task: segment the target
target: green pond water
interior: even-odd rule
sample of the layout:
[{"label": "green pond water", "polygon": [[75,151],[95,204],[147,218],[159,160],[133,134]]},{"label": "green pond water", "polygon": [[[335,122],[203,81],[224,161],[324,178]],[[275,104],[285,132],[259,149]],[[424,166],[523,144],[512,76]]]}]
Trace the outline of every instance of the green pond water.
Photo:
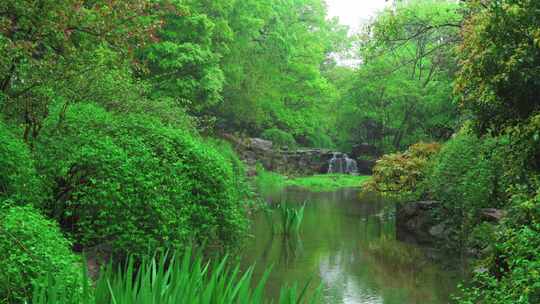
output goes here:
[{"label": "green pond water", "polygon": [[[290,286],[297,281],[300,289],[310,281],[310,293],[320,286],[324,303],[401,304],[437,304],[448,303],[461,277],[457,262],[453,262],[447,258],[441,260],[440,253],[396,240],[396,234],[393,204],[382,200],[372,199],[359,199],[357,189],[344,189],[330,193],[315,193],[298,189],[290,188],[269,198],[270,204],[285,202],[298,205],[305,204],[304,218],[299,236],[286,238],[279,234],[272,234],[268,217],[261,213],[255,215],[251,238],[242,252],[240,258],[243,265],[256,264],[255,276],[261,277],[266,266],[273,265],[267,288],[267,294],[274,299],[279,298],[279,288],[285,284]],[[275,222],[279,220],[277,212],[273,215]]]}]

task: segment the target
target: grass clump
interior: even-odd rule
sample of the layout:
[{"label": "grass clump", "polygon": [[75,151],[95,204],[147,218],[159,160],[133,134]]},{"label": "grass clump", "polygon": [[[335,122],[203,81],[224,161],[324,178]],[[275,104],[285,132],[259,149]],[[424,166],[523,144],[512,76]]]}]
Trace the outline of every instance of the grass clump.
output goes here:
[{"label": "grass clump", "polygon": [[279,212],[281,220],[281,232],[285,235],[299,234],[300,228],[303,221],[305,205],[298,208],[290,206],[285,203],[281,203],[278,207]]},{"label": "grass clump", "polygon": [[[201,253],[193,254],[191,250],[175,255],[158,255],[146,260],[137,269],[134,258],[129,259],[125,267],[115,270],[110,266],[104,270],[95,285],[95,289],[85,291],[82,303],[87,304],[148,304],[152,303],[169,304],[183,303],[198,304],[218,304],[241,303],[250,304],[269,303],[264,294],[264,290],[270,270],[266,271],[260,280],[254,286],[253,268],[242,271],[238,265],[231,267],[227,257],[212,262],[204,262]],[[77,303],[64,298],[62,293],[58,292],[55,283],[49,279],[49,285],[44,288],[37,288],[32,303],[37,304],[50,304],[54,303],[73,304]],[[316,303],[318,299],[318,292],[312,295],[307,294],[308,285],[302,289],[294,288],[282,288],[279,303],[283,304],[296,303]]]},{"label": "grass clump", "polygon": [[323,174],[319,175],[316,175],[305,177],[290,179],[285,181],[285,186],[290,186],[303,188],[311,191],[318,192],[329,192],[337,190],[341,188],[351,188],[360,187],[367,179],[368,181],[369,176],[359,176],[340,174]]},{"label": "grass clump", "polygon": [[[290,205],[286,203],[281,203],[273,207],[268,207],[264,209],[265,216],[271,228],[272,234],[277,233],[281,234],[284,236],[298,235],[300,230],[301,225],[303,221],[304,216],[305,204],[300,207],[295,207]],[[279,218],[277,221],[274,215],[275,213]]]}]

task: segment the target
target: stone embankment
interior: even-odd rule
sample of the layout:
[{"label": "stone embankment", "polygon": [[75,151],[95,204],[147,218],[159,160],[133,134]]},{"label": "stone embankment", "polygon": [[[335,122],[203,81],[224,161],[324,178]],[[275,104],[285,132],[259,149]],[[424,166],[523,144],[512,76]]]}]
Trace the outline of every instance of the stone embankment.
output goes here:
[{"label": "stone embankment", "polygon": [[[284,174],[301,175],[307,175],[327,173],[330,161],[336,152],[328,149],[306,148],[302,148],[291,150],[285,148],[275,147],[272,142],[258,138],[249,138],[241,139],[232,135],[226,134],[222,136],[232,144],[242,160],[247,164],[251,174],[253,174],[257,163],[261,164],[266,170],[277,172]],[[364,149],[357,149],[355,157],[358,164],[358,174],[371,174],[372,169],[375,162],[373,156],[367,154],[365,147]]]},{"label": "stone embankment", "polygon": [[[436,215],[444,214],[444,209],[441,203],[437,201],[418,201],[398,204],[396,211],[396,225],[398,232],[398,238],[405,241],[417,243],[432,243],[436,241],[445,241],[450,234],[451,224],[443,220],[438,220]],[[489,208],[479,210],[478,214],[479,220],[496,224],[501,221],[506,214],[504,210]]]}]

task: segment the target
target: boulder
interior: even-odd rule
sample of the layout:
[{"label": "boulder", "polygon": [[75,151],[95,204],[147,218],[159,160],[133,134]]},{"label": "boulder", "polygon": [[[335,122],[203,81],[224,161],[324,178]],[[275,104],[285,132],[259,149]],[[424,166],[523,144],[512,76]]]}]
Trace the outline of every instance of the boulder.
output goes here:
[{"label": "boulder", "polygon": [[373,173],[373,169],[376,164],[376,160],[370,160],[358,159],[359,158],[356,159],[357,163],[358,173],[361,174],[366,175],[370,175]]},{"label": "boulder", "polygon": [[486,208],[480,210],[480,216],[483,221],[486,221],[496,223],[500,222],[506,215],[508,213],[504,210],[493,208]]},{"label": "boulder", "polygon": [[381,154],[377,147],[374,146],[366,143],[364,143],[353,146],[351,154],[352,157],[356,159],[363,158],[377,158],[382,155]]},{"label": "boulder", "polygon": [[442,223],[437,222],[434,217],[434,211],[442,206],[440,202],[436,201],[420,201],[416,202],[398,204],[396,212],[396,225],[397,229],[410,236],[414,236],[417,240],[418,243],[428,243],[433,241],[438,238],[443,238],[447,235],[446,231],[447,227]]},{"label": "boulder", "polygon": [[273,147],[273,143],[270,141],[259,138],[251,138],[250,141],[250,145],[249,143],[250,148],[254,149],[268,152],[272,151]]},{"label": "boulder", "polygon": [[447,237],[448,235],[448,229],[445,223],[439,223],[429,229],[429,235],[435,238],[439,239],[443,239]]}]

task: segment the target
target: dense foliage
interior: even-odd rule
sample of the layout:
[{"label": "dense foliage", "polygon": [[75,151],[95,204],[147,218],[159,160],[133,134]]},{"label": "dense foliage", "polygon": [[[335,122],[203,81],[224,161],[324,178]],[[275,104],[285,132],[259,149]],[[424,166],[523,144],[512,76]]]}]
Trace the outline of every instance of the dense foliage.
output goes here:
[{"label": "dense foliage", "polygon": [[[492,232],[483,235],[480,245],[484,253],[478,267],[483,270],[476,273],[472,285],[465,290],[461,303],[476,303],[483,300],[492,303],[536,303],[540,298],[540,289],[538,285],[538,275],[536,271],[538,264],[537,246],[540,239],[539,220],[539,208],[537,192],[540,187],[536,162],[538,150],[538,140],[534,136],[540,127],[538,116],[532,116],[528,123],[520,124],[505,130],[505,135],[498,136],[496,140],[485,136],[482,144],[476,144],[476,148],[485,146],[482,158],[470,157],[472,163],[476,161],[472,168],[473,176],[467,174],[459,180],[455,190],[464,191],[459,197],[466,200],[467,204],[461,204],[462,209],[454,205],[454,210],[463,214],[459,219],[464,223],[464,232],[472,230],[482,230],[482,226],[477,226],[477,217],[472,216],[482,207],[501,207],[509,212],[504,222]],[[459,160],[463,164],[463,157]],[[464,236],[460,239],[469,239]]]},{"label": "dense foliage", "polygon": [[429,161],[441,148],[440,144],[434,143],[418,143],[413,145],[406,151],[402,153],[395,153],[385,155],[378,160],[373,170],[373,175],[363,187],[364,192],[374,191],[390,197],[397,197],[401,199],[409,198],[414,198],[426,177],[426,171]]},{"label": "dense foliage", "polygon": [[235,39],[230,45],[229,52],[223,59],[223,68],[226,80],[223,93],[223,102],[217,110],[218,116],[218,124],[224,128],[242,130],[251,135],[258,135],[266,129],[277,128],[293,135],[299,144],[309,144],[308,137],[317,133],[327,133],[332,131],[332,118],[325,114],[335,105],[336,89],[324,76],[321,66],[326,67],[329,53],[340,50],[346,43],[346,29],[331,20],[327,20],[324,0],[299,0],[271,1],[247,0],[236,1],[230,16],[229,25],[233,32]]},{"label": "dense foliage", "polygon": [[274,128],[266,130],[261,134],[261,138],[271,141],[277,147],[282,147],[293,148],[297,146],[297,144],[294,138],[291,134],[281,130]]},{"label": "dense foliage", "polygon": [[[457,299],[459,303],[537,303],[540,299],[538,243],[540,239],[538,204],[540,129],[537,93],[540,89],[540,58],[538,1],[467,1],[460,10],[465,13],[459,46],[455,51],[459,61],[454,90],[462,108],[461,119],[467,120],[435,156],[420,166],[415,163],[405,162],[401,154],[386,155],[380,160],[374,171],[374,188],[383,191],[398,190],[398,196],[435,199],[441,202],[440,219],[449,230],[447,245],[453,249],[474,250],[478,259],[472,282],[463,287],[463,294]],[[495,210],[505,218],[496,225],[484,222],[482,210]],[[390,24],[398,24],[402,19],[398,14],[389,16]],[[429,14],[434,19],[441,14]],[[423,181],[417,184],[419,175]],[[374,34],[369,40],[378,38]]]},{"label": "dense foliage", "polygon": [[[503,196],[477,198],[485,200],[481,203],[500,207],[501,201],[508,206],[509,216],[497,230],[493,242],[487,244],[491,249],[483,260],[484,270],[476,274],[473,286],[465,290],[462,303],[537,303],[540,299],[540,282],[537,269],[540,261],[537,250],[540,237],[537,193],[540,186],[538,182],[538,143],[540,128],[537,112],[538,108],[537,93],[540,89],[540,79],[537,72],[540,67],[538,1],[520,1],[504,0],[485,4],[475,0],[468,5],[470,13],[463,35],[464,41],[460,50],[461,68],[457,82],[456,91],[460,94],[464,107],[474,115],[473,124],[480,135],[490,132],[499,135],[495,140],[505,144],[501,157],[504,161],[502,167],[502,189],[489,182],[490,171],[501,169],[501,165],[487,164],[489,159],[482,159],[484,170],[481,163],[476,166],[481,174],[480,179],[473,179],[478,188],[489,187],[480,193],[491,194],[503,191]],[[490,141],[489,137],[484,136],[483,141]]]},{"label": "dense foliage", "polygon": [[377,146],[383,151],[389,152],[402,149],[416,142],[445,140],[451,135],[456,126],[457,118],[457,107],[453,104],[452,83],[455,72],[455,63],[453,49],[459,39],[459,28],[462,17],[459,11],[459,5],[452,1],[406,1],[384,11],[361,33],[359,38],[360,52],[363,63],[353,75],[348,76],[348,90],[343,93],[339,103],[337,124],[342,133],[340,145],[345,148],[357,144],[366,142]]},{"label": "dense foliage", "polygon": [[94,105],[78,105],[69,108],[61,122],[53,117],[45,121],[42,134],[36,144],[39,169],[46,177],[46,182],[54,194],[50,203],[51,215],[85,247],[107,244],[120,253],[144,254],[149,250],[159,247],[177,247],[190,241],[205,242],[220,242],[231,241],[240,237],[243,229],[241,198],[235,185],[231,165],[216,151],[189,132],[164,126],[158,120],[139,115],[114,115]]},{"label": "dense foliage", "polygon": [[46,287],[45,283],[40,278],[48,277],[58,283],[58,288],[69,301],[77,302],[81,292],[80,259],[71,251],[70,244],[63,236],[56,223],[43,217],[34,208],[29,206],[21,207],[17,206],[9,208],[9,205],[3,205],[0,209],[0,270],[0,303],[20,303],[31,296],[34,286]]},{"label": "dense foliage", "polygon": [[[459,1],[421,0],[397,1],[368,21],[356,35],[348,36],[348,29],[327,16],[327,6],[324,0],[135,0],[131,1],[7,0],[0,2],[0,254],[0,303],[15,303],[31,296],[31,285],[45,284],[35,279],[47,274],[63,296],[77,302],[80,289],[76,258],[71,251],[106,247],[117,257],[135,256],[139,259],[159,248],[181,248],[193,243],[225,248],[240,242],[247,229],[246,208],[252,192],[246,182],[244,166],[228,143],[212,138],[225,132],[269,139],[278,147],[338,147],[346,152],[366,143],[387,154],[376,163],[373,178],[364,186],[401,199],[434,199],[441,202],[440,220],[451,229],[448,246],[461,249],[472,246],[480,262],[472,283],[464,287],[461,303],[536,303],[540,301],[538,245],[540,241],[540,100],[540,2],[535,0]],[[297,181],[300,185],[321,188],[360,183],[364,177],[345,179],[331,176],[333,183],[318,177]],[[262,170],[256,182],[259,187],[292,185],[282,177]],[[495,225],[484,223],[481,214],[484,208],[500,208],[505,219]],[[226,282],[229,272],[219,273],[212,280],[197,271],[193,274],[198,283]],[[127,295],[126,278],[119,274],[116,288]],[[358,66],[341,64],[347,54],[354,54]],[[248,285],[243,285],[244,301],[251,299]]]},{"label": "dense foliage", "polygon": [[2,173],[0,176],[0,202],[7,200],[21,204],[29,203],[37,206],[42,203],[43,195],[43,188],[35,168],[33,159],[27,146],[11,132],[4,123],[0,121],[0,170]]},{"label": "dense foliage", "polygon": [[463,106],[475,116],[474,121],[480,132],[495,131],[500,132],[509,124],[525,120],[529,117],[532,112],[539,110],[538,89],[540,82],[538,75],[540,71],[540,21],[538,14],[540,3],[534,0],[514,1],[505,0],[503,1],[492,1],[486,4],[481,1],[471,1],[468,8],[471,14],[464,26],[463,35],[464,41],[460,48],[459,54],[461,67],[457,80],[456,90],[460,93]]}]

